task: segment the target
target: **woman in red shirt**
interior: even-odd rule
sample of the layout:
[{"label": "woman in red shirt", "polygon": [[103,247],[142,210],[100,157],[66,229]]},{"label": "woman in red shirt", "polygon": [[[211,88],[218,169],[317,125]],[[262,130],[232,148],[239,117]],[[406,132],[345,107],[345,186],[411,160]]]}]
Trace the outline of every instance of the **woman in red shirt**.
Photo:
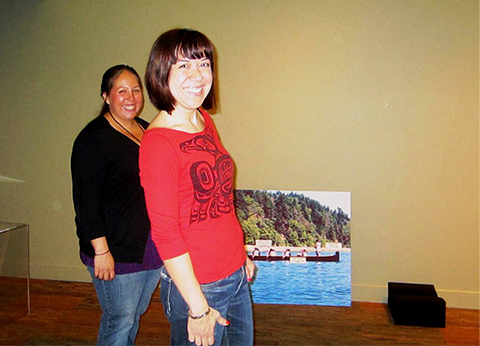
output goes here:
[{"label": "woman in red shirt", "polygon": [[152,237],[164,262],[162,272],[161,297],[165,312],[171,324],[171,345],[187,345],[193,342],[198,345],[220,345],[223,340],[232,345],[253,345],[253,326],[251,304],[248,282],[254,274],[255,266],[246,256],[242,229],[236,217],[233,201],[233,184],[234,164],[228,153],[222,145],[210,116],[205,110],[215,107],[214,52],[213,45],[207,37],[197,31],[186,29],[174,29],[162,34],[153,45],[146,71],[146,86],[151,102],[159,111],[144,135],[140,152],[141,181],[145,191],[148,212],[152,225]]}]

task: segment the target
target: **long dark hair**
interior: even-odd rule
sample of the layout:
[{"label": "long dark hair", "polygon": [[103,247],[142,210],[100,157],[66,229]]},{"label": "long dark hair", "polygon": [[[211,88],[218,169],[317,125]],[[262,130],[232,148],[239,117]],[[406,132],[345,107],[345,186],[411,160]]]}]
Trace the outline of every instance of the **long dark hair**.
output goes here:
[{"label": "long dark hair", "polygon": [[[141,89],[143,94],[143,87],[142,82],[140,77],[134,68],[127,65],[117,65],[110,68],[103,74],[100,92],[100,94],[103,97],[104,92],[108,96],[110,93],[117,78],[122,72],[127,71],[131,73],[136,76]],[[104,101],[102,108],[98,116],[102,116],[109,111],[109,105]]]}]

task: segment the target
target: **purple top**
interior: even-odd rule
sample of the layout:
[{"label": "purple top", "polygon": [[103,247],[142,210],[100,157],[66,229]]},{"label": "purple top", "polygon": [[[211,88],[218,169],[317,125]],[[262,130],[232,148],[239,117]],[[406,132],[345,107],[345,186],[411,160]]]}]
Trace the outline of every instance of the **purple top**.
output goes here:
[{"label": "purple top", "polygon": [[[149,270],[157,269],[161,267],[163,263],[159,256],[158,252],[150,236],[149,237],[146,244],[145,251],[142,263],[123,263],[115,262],[115,274],[118,275],[126,274]],[[82,252],[80,252],[80,256],[82,261],[85,265],[90,267],[94,267],[94,260],[86,255]]]}]

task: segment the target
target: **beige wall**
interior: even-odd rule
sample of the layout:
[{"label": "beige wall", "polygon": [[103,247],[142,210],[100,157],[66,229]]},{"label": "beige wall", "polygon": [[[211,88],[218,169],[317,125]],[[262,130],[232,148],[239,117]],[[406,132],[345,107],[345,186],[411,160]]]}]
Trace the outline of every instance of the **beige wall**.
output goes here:
[{"label": "beige wall", "polygon": [[[31,224],[31,260],[33,277],[67,280],[89,280],[80,262],[73,220],[69,163],[71,145],[77,133],[97,112],[102,104],[98,94],[101,75],[108,67],[120,63],[132,64],[143,75],[150,46],[160,33],[177,25],[198,29],[211,38],[217,48],[221,108],[214,118],[224,143],[237,163],[237,188],[297,190],[352,191],[352,300],[385,302],[387,281],[433,283],[449,307],[479,308],[479,1],[358,0],[136,1],[6,1],[0,2],[0,106],[1,128],[0,175],[21,179],[27,183],[0,183],[0,219]],[[149,104],[142,115],[150,120],[156,112]]]}]

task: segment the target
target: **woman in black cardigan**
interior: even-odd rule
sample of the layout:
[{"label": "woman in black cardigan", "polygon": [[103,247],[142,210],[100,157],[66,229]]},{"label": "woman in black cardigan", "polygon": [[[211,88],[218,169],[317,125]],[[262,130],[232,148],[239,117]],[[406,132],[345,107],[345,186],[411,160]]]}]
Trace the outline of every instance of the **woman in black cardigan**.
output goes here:
[{"label": "woman in black cardigan", "polygon": [[102,78],[101,95],[105,103],[99,116],[90,122],[80,133],[74,143],[71,160],[74,204],[76,215],[75,219],[80,247],[80,257],[91,275],[103,313],[98,338],[98,345],[133,345],[138,331],[140,317],[146,310],[160,277],[159,270],[162,264],[157,251],[150,237],[150,223],[146,209],[143,189],[140,184],[138,163],[139,145],[149,123],[137,117],[143,107],[143,92],[140,78],[134,69],[125,65],[118,65],[107,70]]}]

